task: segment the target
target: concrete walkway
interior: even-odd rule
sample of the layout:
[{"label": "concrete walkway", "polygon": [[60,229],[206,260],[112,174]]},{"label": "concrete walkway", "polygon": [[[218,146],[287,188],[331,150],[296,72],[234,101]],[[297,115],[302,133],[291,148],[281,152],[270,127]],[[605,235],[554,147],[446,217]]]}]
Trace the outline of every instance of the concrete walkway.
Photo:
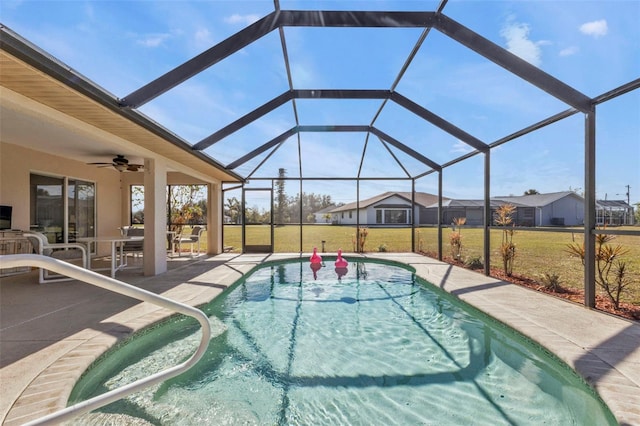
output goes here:
[{"label": "concrete walkway", "polygon": [[[171,314],[165,310],[74,281],[39,286],[34,273],[2,278],[0,289],[0,417],[4,425],[18,425],[65,407],[70,392],[78,378],[97,357],[119,340]],[[399,261],[415,268],[418,275],[516,329],[547,348],[581,374],[599,393],[622,425],[640,425],[640,323],[618,318],[422,256],[405,252],[405,254],[368,254],[364,257]],[[172,264],[169,272],[156,277],[143,277],[139,271],[123,271],[117,278],[140,287],[195,306],[208,302],[262,261],[296,257],[300,255],[241,255],[227,253],[218,256]]]}]

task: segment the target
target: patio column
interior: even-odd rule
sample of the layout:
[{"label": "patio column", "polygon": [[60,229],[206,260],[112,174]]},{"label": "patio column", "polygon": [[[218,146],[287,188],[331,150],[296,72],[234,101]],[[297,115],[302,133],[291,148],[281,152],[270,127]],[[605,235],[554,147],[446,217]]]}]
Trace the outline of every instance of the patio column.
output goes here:
[{"label": "patio column", "polygon": [[223,202],[222,197],[221,185],[209,183],[207,187],[207,254],[217,254],[222,252],[222,234],[221,232],[223,224],[222,219],[224,215],[222,209]]},{"label": "patio column", "polygon": [[153,159],[145,159],[144,170],[144,210],[145,214],[144,221],[145,225],[144,252],[143,267],[145,276],[151,276],[160,274],[167,271],[167,256],[166,247],[167,241],[166,232],[167,216],[166,206],[167,168],[164,162]]}]

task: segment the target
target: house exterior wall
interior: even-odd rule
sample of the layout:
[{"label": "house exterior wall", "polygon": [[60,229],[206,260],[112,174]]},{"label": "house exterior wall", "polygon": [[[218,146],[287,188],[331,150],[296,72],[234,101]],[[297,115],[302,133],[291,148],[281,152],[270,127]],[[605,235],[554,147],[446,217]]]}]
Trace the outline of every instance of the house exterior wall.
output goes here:
[{"label": "house exterior wall", "polygon": [[570,226],[582,225],[584,222],[584,206],[583,201],[573,197],[567,196],[552,203],[542,208],[539,214],[541,221],[538,225],[543,226],[559,225]]},{"label": "house exterior wall", "polygon": [[[347,210],[335,213],[332,214],[332,222],[337,224],[344,225],[357,225],[357,220],[356,209],[351,210]],[[364,209],[359,211],[360,221],[360,225],[363,226],[367,225],[367,220],[368,214],[367,210]],[[373,217],[375,218],[375,213]]]},{"label": "house exterior wall", "polygon": [[[119,173],[113,171],[106,168],[99,168],[53,155],[25,148],[17,145],[0,142],[0,204],[13,206],[12,229],[30,230],[30,173],[60,177],[68,177],[93,182],[96,186],[96,235],[116,235],[118,227],[124,224],[121,220],[121,212],[122,208]],[[99,245],[98,254],[107,254],[110,249],[108,243],[103,247]]]}]

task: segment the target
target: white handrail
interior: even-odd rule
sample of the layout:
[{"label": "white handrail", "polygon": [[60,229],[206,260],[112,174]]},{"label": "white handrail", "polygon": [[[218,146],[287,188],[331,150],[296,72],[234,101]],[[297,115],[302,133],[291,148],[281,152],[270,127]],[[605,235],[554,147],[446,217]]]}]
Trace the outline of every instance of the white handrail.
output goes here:
[{"label": "white handrail", "polygon": [[13,255],[0,255],[0,268],[29,267],[35,267],[44,268],[80,281],[140,300],[154,304],[195,318],[199,321],[202,328],[202,336],[201,341],[195,353],[188,359],[180,364],[118,388],[27,423],[24,425],[40,425],[57,424],[98,408],[120,399],[125,396],[175,376],[189,369],[203,356],[208,346],[211,336],[211,329],[208,317],[200,310],[134,286],[60,260],[45,256],[32,254],[15,254]]}]

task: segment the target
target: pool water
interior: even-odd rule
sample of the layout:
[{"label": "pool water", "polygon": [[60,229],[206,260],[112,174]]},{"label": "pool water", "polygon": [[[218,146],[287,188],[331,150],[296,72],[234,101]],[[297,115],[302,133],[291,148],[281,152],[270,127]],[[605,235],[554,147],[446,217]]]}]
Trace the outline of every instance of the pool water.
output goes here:
[{"label": "pool water", "polygon": [[[215,335],[204,358],[189,372],[103,408],[101,412],[133,415],[154,424],[187,425],[217,424],[270,425],[416,425],[547,425],[617,424],[610,411],[574,371],[536,345],[415,276],[411,270],[393,263],[350,263],[347,270],[337,274],[331,260],[314,272],[307,261],[270,264],[256,270],[206,307]],[[176,320],[133,339],[96,363],[75,387],[70,403],[77,402],[178,363],[190,355],[198,344],[200,334],[191,320]],[[87,425],[88,417],[78,420]]]}]

